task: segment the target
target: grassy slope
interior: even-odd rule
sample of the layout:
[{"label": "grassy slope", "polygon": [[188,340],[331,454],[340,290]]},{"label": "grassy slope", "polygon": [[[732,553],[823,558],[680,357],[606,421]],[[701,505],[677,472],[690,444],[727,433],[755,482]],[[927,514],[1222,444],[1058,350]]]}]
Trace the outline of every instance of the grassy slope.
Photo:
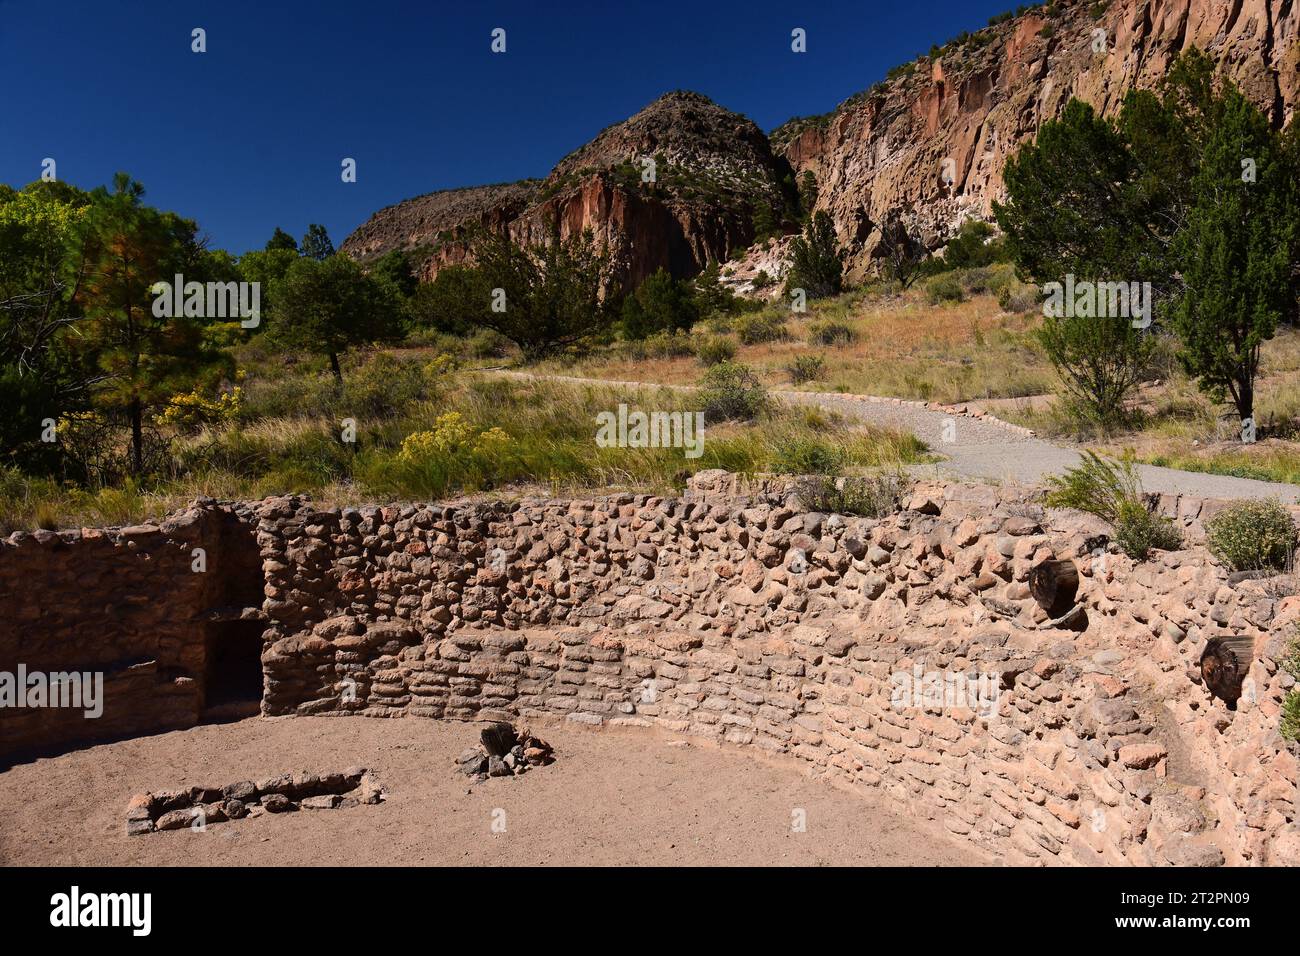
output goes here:
[{"label": "grassy slope", "polygon": [[[200,493],[227,498],[303,492],[328,502],[427,500],[486,490],[644,489],[664,492],[680,487],[689,472],[718,467],[740,472],[825,470],[848,471],[879,467],[898,467],[926,459],[925,446],[912,436],[850,423],[818,411],[777,408],[753,421],[708,425],[701,457],[689,459],[677,448],[599,448],[595,442],[598,412],[616,410],[620,401],[647,411],[694,411],[692,394],[651,388],[632,395],[611,389],[483,377],[429,362],[427,354],[372,354],[356,358],[340,395],[324,369],[310,363],[287,365],[252,348],[240,356],[247,371],[238,418],[171,437],[171,476],[146,488],[126,487],[90,492],[0,471],[0,530],[128,523],[160,515]],[[440,446],[414,455],[402,455],[403,439],[423,431],[440,438]],[[356,444],[340,442],[341,423],[350,417],[356,424]],[[503,431],[495,442],[481,438],[491,428]]]}]

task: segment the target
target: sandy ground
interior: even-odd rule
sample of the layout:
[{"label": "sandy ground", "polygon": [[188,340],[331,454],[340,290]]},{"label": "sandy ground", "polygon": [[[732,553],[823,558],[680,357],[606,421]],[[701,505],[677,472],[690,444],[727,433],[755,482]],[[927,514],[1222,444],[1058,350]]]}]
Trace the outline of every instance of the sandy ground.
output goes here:
[{"label": "sandy ground", "polygon": [[[317,718],[252,719],[123,741],[13,767],[0,774],[0,862],[11,865],[771,865],[976,865],[994,862],[945,838],[932,824],[918,824],[881,808],[870,794],[855,793],[810,777],[797,761],[770,762],[736,751],[678,742],[644,731],[593,731],[553,724],[533,728],[556,748],[557,762],[522,776],[473,783],[453,771],[453,757],[477,741],[477,726],[416,719]],[[359,764],[372,769],[390,792],[383,805],[271,815],[210,825],[205,832],[175,831],[127,838],[124,831],[125,806],[133,792],[198,784],[221,784],[297,770],[340,770]],[[805,810],[807,832],[792,831],[794,809]],[[504,820],[505,832],[493,832],[493,820]]]}]

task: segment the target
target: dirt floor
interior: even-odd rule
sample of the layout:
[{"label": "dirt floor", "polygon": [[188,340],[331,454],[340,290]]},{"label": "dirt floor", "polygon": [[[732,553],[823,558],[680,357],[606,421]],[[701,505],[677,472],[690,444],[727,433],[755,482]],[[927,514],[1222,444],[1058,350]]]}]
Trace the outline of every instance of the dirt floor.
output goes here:
[{"label": "dirt floor", "polygon": [[[772,763],[738,752],[671,740],[645,731],[593,731],[556,724],[533,728],[556,748],[557,761],[519,777],[472,782],[454,772],[454,757],[477,742],[477,726],[424,720],[304,717],[248,720],[123,741],[13,767],[0,774],[0,862],[11,865],[740,865],[977,865],[995,862],[947,840],[934,824],[919,824],[881,808],[872,798],[813,778],[795,761]],[[390,792],[385,804],[326,810],[305,810],[209,825],[206,832],[176,831],[126,837],[123,816],[129,796],[138,791],[237,782],[298,770],[342,770],[356,764],[372,769]],[[806,832],[792,831],[795,809],[805,810]]]}]

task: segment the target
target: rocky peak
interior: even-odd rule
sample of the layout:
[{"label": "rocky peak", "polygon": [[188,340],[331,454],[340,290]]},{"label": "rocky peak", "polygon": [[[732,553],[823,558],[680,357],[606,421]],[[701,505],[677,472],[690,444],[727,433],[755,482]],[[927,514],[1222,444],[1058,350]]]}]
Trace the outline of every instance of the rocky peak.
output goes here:
[{"label": "rocky peak", "polygon": [[[504,232],[521,242],[542,242],[556,221],[564,238],[589,229],[612,256],[615,281],[632,286],[661,267],[683,277],[694,275],[710,262],[722,260],[753,242],[753,211],[765,204],[779,215],[788,198],[781,181],[790,173],[783,159],[775,158],[764,133],[751,121],[687,90],[663,95],[625,121],[606,128],[592,140],[562,159],[544,180],[434,193],[391,206],[375,214],[343,243],[343,252],[366,261],[395,248],[413,252],[421,279],[431,279],[442,266],[467,259],[469,231],[477,225]],[[652,163],[653,179],[644,175]]]}]

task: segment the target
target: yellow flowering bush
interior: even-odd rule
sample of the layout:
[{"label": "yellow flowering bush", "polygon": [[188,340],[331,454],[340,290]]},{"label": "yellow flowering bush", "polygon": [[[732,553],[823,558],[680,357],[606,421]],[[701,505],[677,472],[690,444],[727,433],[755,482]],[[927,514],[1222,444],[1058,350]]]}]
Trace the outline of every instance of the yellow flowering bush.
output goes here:
[{"label": "yellow flowering bush", "polygon": [[221,393],[215,400],[205,397],[198,389],[171,397],[163,411],[154,417],[158,426],[175,428],[180,431],[194,431],[204,425],[229,423],[235,420],[238,414],[242,397],[242,386],[236,386],[230,391]]},{"label": "yellow flowering bush", "polygon": [[456,370],[458,366],[457,360],[449,354],[443,352],[425,365],[423,370],[425,375],[430,378],[438,378]]},{"label": "yellow flowering bush", "polygon": [[464,453],[496,453],[508,446],[512,440],[510,435],[498,427],[494,427],[475,435],[472,427],[459,412],[450,412],[436,417],[433,430],[412,433],[403,440],[399,456],[403,460],[410,462],[425,460],[435,456],[449,457]]}]

